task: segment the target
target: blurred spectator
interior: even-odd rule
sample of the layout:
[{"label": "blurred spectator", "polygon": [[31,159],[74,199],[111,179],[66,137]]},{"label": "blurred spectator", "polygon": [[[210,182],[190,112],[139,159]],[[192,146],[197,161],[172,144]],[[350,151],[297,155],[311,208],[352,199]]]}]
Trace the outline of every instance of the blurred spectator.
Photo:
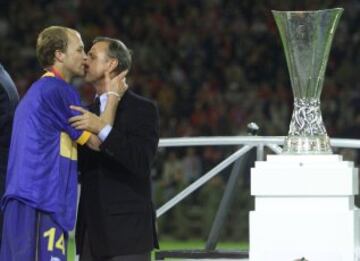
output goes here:
[{"label": "blurred spectator", "polygon": [[163,170],[162,185],[164,188],[164,194],[165,200],[168,200],[175,195],[175,194],[178,190],[178,188],[184,184],[184,175],[182,166],[181,162],[174,151],[170,151],[168,155],[168,158],[165,160]]},{"label": "blurred spectator", "polygon": [[191,148],[187,148],[186,153],[186,154],[183,159],[182,166],[183,164],[183,169],[185,181],[186,184],[192,183],[194,181],[199,178],[202,173],[202,170],[201,161],[198,155],[196,154],[195,149],[190,147]]},{"label": "blurred spectator", "polygon": [[[106,0],[95,4],[87,0],[76,1],[70,0],[43,1],[39,0],[0,1],[0,35],[4,40],[0,46],[0,56],[14,78],[20,94],[24,94],[29,83],[42,74],[35,58],[34,46],[35,38],[41,28],[49,24],[60,24],[76,28],[83,33],[86,44],[98,35],[119,36],[134,47],[135,65],[129,81],[130,85],[135,91],[158,101],[162,120],[161,127],[161,137],[212,135],[236,135],[248,122],[253,121],[261,123],[264,135],[286,135],[292,108],[292,98],[287,69],[279,36],[270,10],[309,9],[320,9],[340,6],[345,8],[334,41],[329,61],[322,101],[325,124],[331,136],[342,135],[351,124],[353,119],[360,110],[356,98],[359,86],[358,73],[360,61],[360,53],[357,47],[360,41],[360,34],[357,29],[360,13],[360,5],[358,1],[350,0],[345,1],[327,0],[293,2],[236,0],[216,1],[197,0],[191,3],[177,0],[168,1],[162,0],[154,2],[144,1],[118,1]],[[78,81],[77,85],[81,92],[84,104],[88,104],[94,94],[86,84]],[[348,104],[355,105],[352,110]]]}]

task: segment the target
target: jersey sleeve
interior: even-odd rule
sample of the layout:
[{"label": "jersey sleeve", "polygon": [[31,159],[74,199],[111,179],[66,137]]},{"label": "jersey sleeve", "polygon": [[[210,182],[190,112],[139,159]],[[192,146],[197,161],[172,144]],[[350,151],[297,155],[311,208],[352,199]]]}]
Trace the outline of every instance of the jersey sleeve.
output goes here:
[{"label": "jersey sleeve", "polygon": [[78,112],[70,109],[70,105],[81,106],[80,97],[78,93],[74,88],[67,84],[55,78],[54,81],[50,81],[43,89],[48,89],[43,92],[43,101],[46,103],[49,110],[54,117],[53,121],[57,127],[68,134],[72,140],[77,142],[78,144],[82,145],[86,143],[90,137],[91,133],[85,131],[77,130],[70,125],[68,121],[70,117],[75,116],[81,114]]}]

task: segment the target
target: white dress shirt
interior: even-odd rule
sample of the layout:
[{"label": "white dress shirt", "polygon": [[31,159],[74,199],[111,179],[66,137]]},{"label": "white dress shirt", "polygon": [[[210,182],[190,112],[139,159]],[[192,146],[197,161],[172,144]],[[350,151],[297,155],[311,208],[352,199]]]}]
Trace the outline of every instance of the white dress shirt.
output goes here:
[{"label": "white dress shirt", "polygon": [[[98,134],[99,139],[102,141],[104,141],[108,136],[112,129],[112,126],[109,124],[107,124]],[[100,114],[104,112],[107,102],[108,97],[106,93],[104,93],[99,97],[100,99]]]}]

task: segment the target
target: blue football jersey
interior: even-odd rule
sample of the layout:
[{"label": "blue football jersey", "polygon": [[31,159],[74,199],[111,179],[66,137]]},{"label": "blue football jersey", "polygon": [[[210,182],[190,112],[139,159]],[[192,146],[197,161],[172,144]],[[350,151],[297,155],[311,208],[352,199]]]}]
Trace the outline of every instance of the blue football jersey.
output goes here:
[{"label": "blue football jersey", "polygon": [[76,212],[77,186],[77,143],[84,144],[90,136],[89,132],[76,130],[69,125],[68,119],[78,114],[78,112],[71,110],[69,106],[74,105],[80,106],[80,98],[78,92],[70,85],[62,79],[49,72],[33,84],[21,101],[16,109],[10,148],[6,182],[6,189],[3,201],[3,205],[11,198],[15,198],[34,208],[49,212],[64,230],[70,230],[74,227]]}]

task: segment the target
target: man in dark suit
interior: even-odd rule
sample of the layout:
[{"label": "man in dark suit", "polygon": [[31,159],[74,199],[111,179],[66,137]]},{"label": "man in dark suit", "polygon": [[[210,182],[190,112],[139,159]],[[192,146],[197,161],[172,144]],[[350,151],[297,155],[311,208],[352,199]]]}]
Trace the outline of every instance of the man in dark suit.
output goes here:
[{"label": "man in dark suit", "polygon": [[102,141],[99,152],[84,148],[79,154],[79,164],[81,175],[81,192],[76,233],[76,240],[77,252],[80,256],[80,261],[114,261],[127,260],[146,261],[150,260],[151,249],[158,248],[157,234],[155,228],[155,213],[151,198],[151,185],[150,170],[157,148],[159,137],[159,119],[156,105],[151,101],[136,94],[129,90],[119,97],[119,101],[114,118],[113,126],[107,125],[107,128],[103,128],[103,124],[95,114],[101,113],[106,105],[107,95],[117,95],[105,91],[109,76],[105,77],[108,72],[111,78],[125,70],[129,70],[131,66],[131,54],[127,47],[119,40],[101,37],[95,40],[91,49],[88,54],[87,69],[85,80],[92,83],[96,89],[98,103],[93,104],[90,108],[91,113],[78,108],[83,114],[70,120],[74,127],[91,131],[99,136]]},{"label": "man in dark suit", "polygon": [[[0,63],[0,197],[2,197],[4,193],[5,181],[9,149],[11,136],[12,125],[14,112],[17,104],[19,100],[19,96],[16,88],[14,83],[9,75]],[[2,213],[0,213],[0,236],[2,233],[2,228],[3,218]]]}]

